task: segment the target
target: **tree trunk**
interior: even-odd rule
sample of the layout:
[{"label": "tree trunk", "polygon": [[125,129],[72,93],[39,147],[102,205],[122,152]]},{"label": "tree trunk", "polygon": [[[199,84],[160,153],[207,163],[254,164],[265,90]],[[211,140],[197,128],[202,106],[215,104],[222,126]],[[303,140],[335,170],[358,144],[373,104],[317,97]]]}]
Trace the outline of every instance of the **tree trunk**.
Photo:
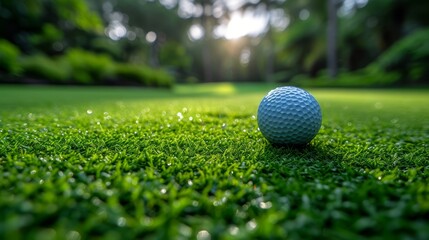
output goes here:
[{"label": "tree trunk", "polygon": [[327,36],[327,64],[329,75],[332,78],[336,78],[338,69],[337,62],[337,7],[337,0],[328,0],[328,13]]},{"label": "tree trunk", "polygon": [[[203,72],[203,82],[212,82],[213,80],[213,75],[212,46],[212,30],[213,32],[212,26],[210,20],[210,16],[205,15],[208,13],[204,12],[201,17],[201,24],[203,27],[205,32],[204,33],[203,39],[204,45],[202,50]],[[206,9],[205,4],[203,4],[204,8],[205,9]]]}]

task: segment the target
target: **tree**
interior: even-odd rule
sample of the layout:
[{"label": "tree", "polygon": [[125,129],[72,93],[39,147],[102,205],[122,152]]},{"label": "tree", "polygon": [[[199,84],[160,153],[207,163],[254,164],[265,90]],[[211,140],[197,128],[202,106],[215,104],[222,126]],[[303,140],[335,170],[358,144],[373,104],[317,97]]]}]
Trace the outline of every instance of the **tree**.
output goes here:
[{"label": "tree", "polygon": [[92,11],[85,0],[55,0],[51,1],[39,0],[25,0],[21,1],[7,0],[1,0],[0,5],[2,9],[2,14],[0,14],[0,36],[19,46],[25,53],[31,53],[36,51],[40,51],[51,54],[56,54],[60,53],[70,46],[84,45],[95,35],[101,34],[103,30],[102,22],[96,12]]},{"label": "tree", "polygon": [[327,8],[328,10],[327,34],[327,65],[329,73],[330,78],[335,78],[337,74],[337,28],[337,0],[328,0]]}]

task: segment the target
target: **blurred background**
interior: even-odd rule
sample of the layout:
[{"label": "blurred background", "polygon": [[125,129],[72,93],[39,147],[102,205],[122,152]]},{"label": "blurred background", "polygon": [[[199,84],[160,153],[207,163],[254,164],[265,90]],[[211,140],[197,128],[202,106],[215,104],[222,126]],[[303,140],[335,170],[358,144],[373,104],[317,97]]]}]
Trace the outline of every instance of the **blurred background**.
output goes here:
[{"label": "blurred background", "polygon": [[0,83],[98,85],[136,85],[156,87],[171,87],[176,83],[233,82],[278,82],[304,86],[335,86],[358,87],[389,86],[417,86],[429,84],[429,1],[423,0],[167,0],[0,0]]}]

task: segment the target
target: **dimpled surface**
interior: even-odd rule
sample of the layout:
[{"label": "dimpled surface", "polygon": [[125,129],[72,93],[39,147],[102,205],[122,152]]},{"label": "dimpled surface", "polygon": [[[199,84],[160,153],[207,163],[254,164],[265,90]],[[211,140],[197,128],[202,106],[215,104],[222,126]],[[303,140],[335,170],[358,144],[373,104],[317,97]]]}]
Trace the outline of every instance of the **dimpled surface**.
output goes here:
[{"label": "dimpled surface", "polygon": [[309,143],[313,139],[320,129],[322,118],[320,106],[314,97],[306,91],[296,87],[291,87],[279,87],[269,92],[262,100],[259,106],[257,119],[260,131],[269,142],[273,144],[288,145],[297,145]]}]

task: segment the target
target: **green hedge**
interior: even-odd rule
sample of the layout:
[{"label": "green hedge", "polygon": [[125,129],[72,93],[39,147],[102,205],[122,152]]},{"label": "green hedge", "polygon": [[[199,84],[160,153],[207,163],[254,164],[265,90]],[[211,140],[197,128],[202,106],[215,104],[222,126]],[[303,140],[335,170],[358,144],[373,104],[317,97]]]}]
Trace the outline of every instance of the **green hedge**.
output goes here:
[{"label": "green hedge", "polygon": [[408,83],[429,82],[429,27],[428,29],[420,30],[413,33],[394,44],[394,45],[379,57],[373,66],[387,72],[395,72],[399,74],[401,78],[400,77],[399,83]]},{"label": "green hedge", "polygon": [[114,78],[114,66],[115,64],[111,58],[106,55],[92,53],[79,49],[73,49],[68,51],[64,57],[68,63],[70,67],[70,77],[73,82],[84,84],[97,84],[110,81],[109,80]]},{"label": "green hedge", "polygon": [[9,42],[3,39],[0,39],[0,73],[2,72],[7,75],[18,75],[21,71],[21,67],[19,62],[20,52],[20,51],[16,46]]},{"label": "green hedge", "polygon": [[65,84],[95,84],[99,85],[108,84],[114,84],[118,85],[125,84],[130,84],[154,87],[172,87],[174,80],[173,76],[163,69],[155,69],[142,65],[138,65],[126,63],[118,63],[112,60],[109,56],[90,52],[80,49],[71,49],[65,55],[52,58],[41,54],[28,56],[21,56],[19,49],[12,44],[4,40],[0,40],[0,77],[5,76],[16,76],[15,81],[21,82],[25,82],[29,79],[37,79],[42,83]]},{"label": "green hedge", "polygon": [[331,78],[325,73],[320,74],[317,78],[311,78],[307,76],[303,75],[299,75],[293,78],[290,84],[293,85],[305,87],[343,87],[354,88],[377,87],[386,87],[391,86],[398,82],[400,78],[399,74],[395,72],[387,72],[383,71],[378,68],[373,66],[368,67],[357,71],[351,72],[342,72],[334,79]]},{"label": "green hedge", "polygon": [[126,64],[116,64],[116,76],[119,80],[136,83],[140,83],[146,86],[163,87],[172,87],[173,83],[173,77],[164,70],[156,69],[152,69],[145,66]]},{"label": "green hedge", "polygon": [[23,70],[23,75],[28,77],[48,80],[51,83],[64,83],[68,81],[70,77],[70,69],[69,65],[63,58],[53,59],[49,58],[44,55],[32,55],[34,56],[29,56],[22,58],[21,62]]}]

